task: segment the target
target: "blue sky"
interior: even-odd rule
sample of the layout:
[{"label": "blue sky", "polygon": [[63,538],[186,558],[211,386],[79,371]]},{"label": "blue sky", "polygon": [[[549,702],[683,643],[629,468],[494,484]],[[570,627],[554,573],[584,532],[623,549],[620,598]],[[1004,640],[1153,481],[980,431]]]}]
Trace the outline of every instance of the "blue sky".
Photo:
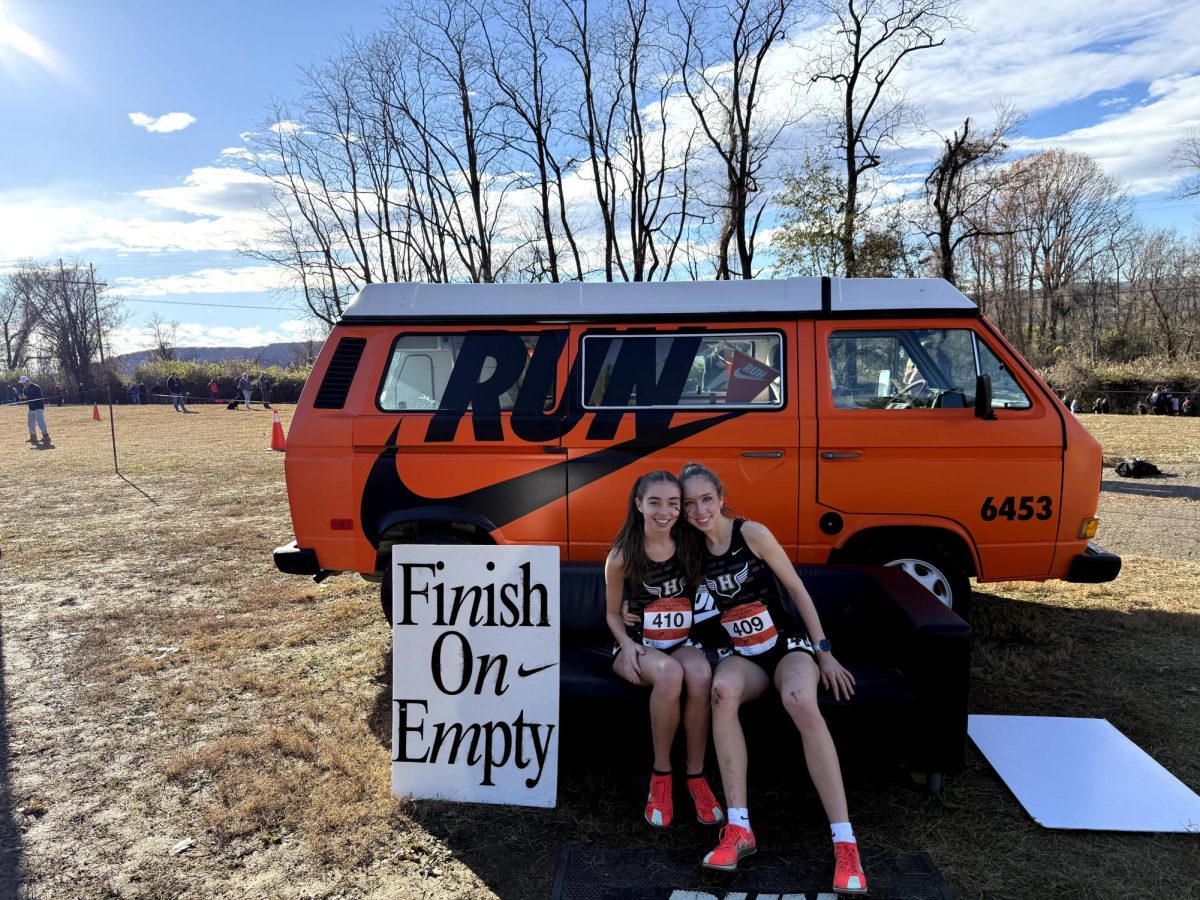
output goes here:
[{"label": "blue sky", "polygon": [[[246,134],[264,126],[271,98],[294,99],[301,91],[299,68],[335,54],[341,35],[370,32],[386,23],[386,8],[377,0],[218,0],[169,2],[140,0],[0,0],[0,271],[19,258],[53,259],[73,255],[96,264],[109,285],[130,299],[130,320],[116,340],[119,351],[145,346],[144,322],[152,312],[180,322],[184,344],[249,345],[296,338],[307,328],[293,298],[279,292],[277,272],[237,255],[237,246],[264,226],[256,207],[262,186],[236,165]],[[953,34],[944,49],[919,55],[902,77],[909,96],[926,107],[927,130],[908,136],[906,157],[931,159],[937,144],[933,131],[950,131],[967,115],[986,119],[995,100],[1007,100],[1030,114],[1018,148],[1023,152],[1058,146],[1089,152],[1130,186],[1146,222],[1196,230],[1200,204],[1171,200],[1170,148],[1187,127],[1200,127],[1200,42],[1193,40],[1195,3],[1184,0],[1118,0],[1099,10],[1091,0],[965,0],[961,9],[973,27]]]}]

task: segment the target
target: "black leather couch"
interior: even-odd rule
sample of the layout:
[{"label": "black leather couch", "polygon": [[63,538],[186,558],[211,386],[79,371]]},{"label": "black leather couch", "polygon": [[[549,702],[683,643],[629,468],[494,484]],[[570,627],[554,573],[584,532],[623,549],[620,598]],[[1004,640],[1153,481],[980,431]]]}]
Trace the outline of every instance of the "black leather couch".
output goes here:
[{"label": "black leather couch", "polygon": [[[931,789],[938,789],[941,773],[962,770],[965,760],[971,628],[899,568],[797,565],[798,572],[814,601],[836,656],[856,677],[856,694],[848,701],[835,701],[829,692],[821,690],[821,707],[842,753],[862,750],[931,777]],[[601,563],[563,563],[561,573],[562,700],[564,739],[568,739],[573,725],[615,715],[629,723],[644,718],[645,694],[612,674],[612,638],[605,624],[605,587]],[[765,733],[775,745],[799,745],[799,738],[773,692],[742,710],[749,741]]]}]

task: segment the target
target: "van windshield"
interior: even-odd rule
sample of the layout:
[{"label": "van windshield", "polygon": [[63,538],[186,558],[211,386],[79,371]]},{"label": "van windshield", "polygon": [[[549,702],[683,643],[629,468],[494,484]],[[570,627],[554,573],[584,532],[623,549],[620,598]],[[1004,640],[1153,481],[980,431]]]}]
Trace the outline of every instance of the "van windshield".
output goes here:
[{"label": "van windshield", "polygon": [[960,409],[974,407],[976,375],[987,374],[992,378],[993,408],[1028,409],[1031,402],[1006,367],[994,353],[973,331],[966,329],[890,329],[886,330],[835,331],[829,338],[830,381],[834,406],[840,409]]}]

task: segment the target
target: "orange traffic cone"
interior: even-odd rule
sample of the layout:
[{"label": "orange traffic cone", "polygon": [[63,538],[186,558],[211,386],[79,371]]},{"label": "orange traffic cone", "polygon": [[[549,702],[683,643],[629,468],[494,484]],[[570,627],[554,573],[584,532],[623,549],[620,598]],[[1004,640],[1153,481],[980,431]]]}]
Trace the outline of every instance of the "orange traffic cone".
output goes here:
[{"label": "orange traffic cone", "polygon": [[279,412],[274,410],[273,419],[270,450],[274,451],[285,451],[285,437]]},{"label": "orange traffic cone", "polygon": [[92,419],[95,421],[101,421],[101,416],[98,407],[98,403],[93,405]]}]

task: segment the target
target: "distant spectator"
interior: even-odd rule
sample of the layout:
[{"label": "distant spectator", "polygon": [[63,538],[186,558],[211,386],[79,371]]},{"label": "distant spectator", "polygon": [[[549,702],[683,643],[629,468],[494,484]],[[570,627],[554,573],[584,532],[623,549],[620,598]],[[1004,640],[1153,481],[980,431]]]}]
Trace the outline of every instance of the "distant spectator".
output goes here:
[{"label": "distant spectator", "polygon": [[250,405],[252,388],[252,384],[247,373],[243,373],[238,383],[238,390],[244,399],[246,409],[250,409]]},{"label": "distant spectator", "polygon": [[1181,398],[1176,394],[1171,394],[1169,399],[1170,407],[1170,415],[1179,415],[1181,408]]},{"label": "distant spectator", "polygon": [[1147,415],[1149,412],[1149,408],[1147,404],[1144,400],[1139,400],[1136,406],[1136,410],[1138,415]]},{"label": "distant spectator", "polygon": [[142,395],[142,387],[139,383],[135,383],[130,387],[133,395],[133,402],[139,405],[143,402]]},{"label": "distant spectator", "polygon": [[172,374],[168,379],[167,388],[172,397],[173,410],[188,413],[184,400],[182,383],[176,375]]},{"label": "distant spectator", "polygon": [[10,403],[17,403],[20,399],[20,395],[16,386],[10,384],[8,394],[8,399]]},{"label": "distant spectator", "polygon": [[1196,406],[1191,396],[1184,398],[1184,399],[1181,405],[1181,411],[1182,415],[1189,416],[1195,414],[1196,410]]},{"label": "distant spectator", "polygon": [[62,381],[57,381],[54,386],[54,388],[57,400],[57,406],[62,407],[65,401],[65,388],[61,382]]},{"label": "distant spectator", "polygon": [[42,442],[49,445],[51,439],[49,435],[44,414],[44,395],[40,386],[30,380],[27,375],[21,375],[18,382],[22,387],[24,399],[27,403],[27,420],[29,435],[28,442],[35,445],[38,443],[36,436],[36,428],[40,428],[42,435]]},{"label": "distant spectator", "polygon": [[272,380],[265,370],[259,375],[259,384],[262,402],[265,408],[271,408],[271,398]]},{"label": "distant spectator", "polygon": [[208,385],[208,389],[210,396],[211,403],[215,404],[219,402],[219,388],[214,377]]},{"label": "distant spectator", "polygon": [[130,384],[127,389],[128,399],[130,404],[137,404],[136,393],[136,384]]},{"label": "distant spectator", "polygon": [[137,389],[138,399],[139,403],[149,403],[150,399],[146,387],[143,383],[140,382],[136,385]]},{"label": "distant spectator", "polygon": [[1093,405],[1093,413],[1098,414],[1106,414],[1109,410],[1107,397],[1097,397]]},{"label": "distant spectator", "polygon": [[1080,410],[1080,403],[1078,397],[1075,398],[1070,401],[1070,411],[1074,414],[1078,414]]}]

